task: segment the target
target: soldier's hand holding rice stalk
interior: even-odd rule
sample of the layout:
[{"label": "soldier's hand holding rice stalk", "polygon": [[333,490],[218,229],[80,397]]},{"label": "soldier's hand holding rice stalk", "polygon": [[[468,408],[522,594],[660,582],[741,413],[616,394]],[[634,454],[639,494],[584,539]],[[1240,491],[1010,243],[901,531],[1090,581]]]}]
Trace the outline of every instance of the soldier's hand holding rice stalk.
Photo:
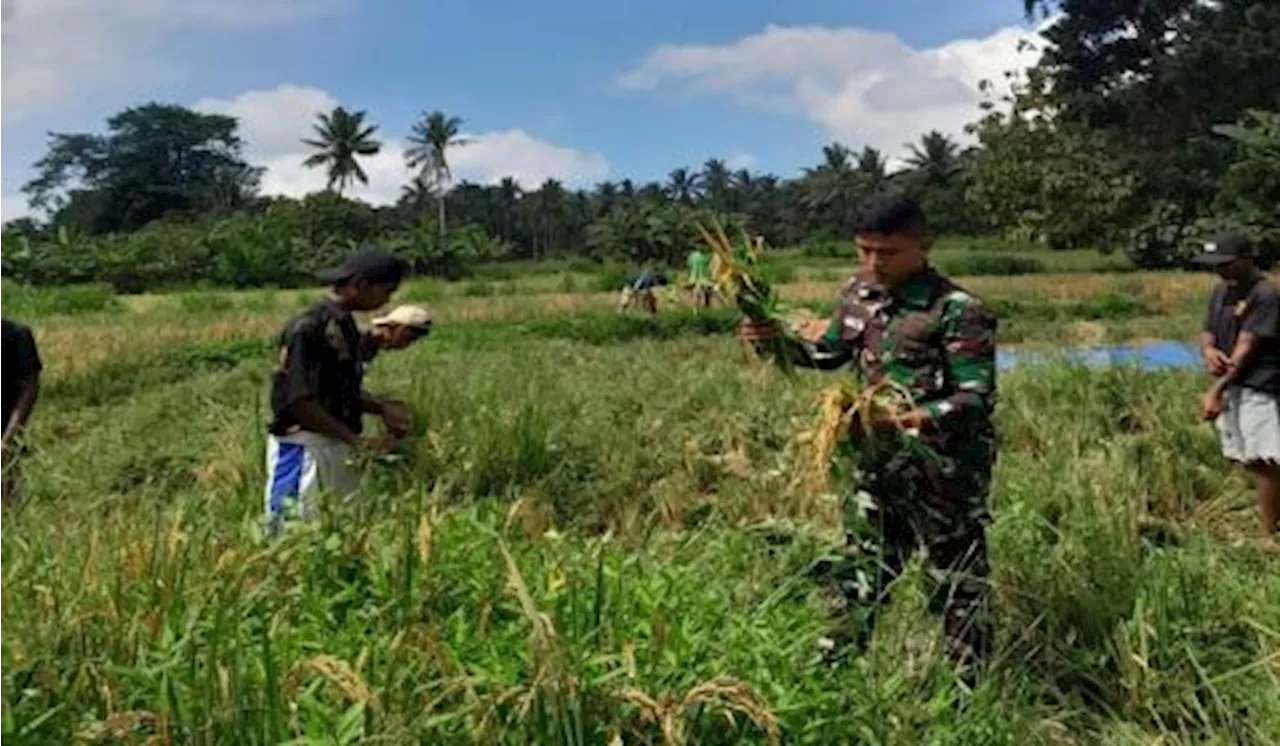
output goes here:
[{"label": "soldier's hand holding rice stalk", "polygon": [[[809,445],[809,452],[796,481],[811,491],[826,491],[829,486],[832,461],[837,447],[847,437],[855,451],[861,452],[888,436],[918,434],[920,423],[912,416],[917,410],[910,392],[899,384],[886,379],[860,390],[852,380],[841,381],[822,390],[817,397],[819,415],[814,427],[797,435],[797,442]],[[782,305],[776,291],[759,275],[762,247],[744,236],[735,244],[716,221],[710,230],[699,225],[700,234],[712,251],[712,277],[718,291],[726,298],[733,298],[745,318],[740,333],[741,339],[753,346],[788,375],[795,374],[795,354],[806,349],[802,338],[785,320]]]},{"label": "soldier's hand holding rice stalk", "polygon": [[886,379],[860,390],[854,381],[846,380],[824,388],[817,396],[818,415],[813,427],[797,435],[796,442],[808,448],[808,452],[800,461],[794,484],[813,493],[830,491],[832,465],[837,447],[846,440],[857,455],[873,447],[887,435],[916,435],[920,426],[909,415],[916,410],[910,391],[896,383]]},{"label": "soldier's hand holding rice stalk", "polygon": [[711,231],[701,225],[697,226],[702,238],[711,250],[711,275],[715,288],[724,299],[732,298],[745,317],[742,336],[743,340],[753,344],[757,351],[769,358],[786,374],[793,374],[795,367],[791,355],[799,338],[783,321],[781,304],[777,294],[767,281],[760,276],[762,248],[743,235],[736,243],[730,240],[719,222],[713,219]]}]

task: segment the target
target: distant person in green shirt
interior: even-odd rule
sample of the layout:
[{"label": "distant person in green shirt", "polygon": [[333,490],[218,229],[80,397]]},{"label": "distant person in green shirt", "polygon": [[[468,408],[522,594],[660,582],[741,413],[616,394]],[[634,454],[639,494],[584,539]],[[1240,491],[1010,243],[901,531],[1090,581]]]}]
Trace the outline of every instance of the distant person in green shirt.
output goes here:
[{"label": "distant person in green shirt", "polygon": [[700,249],[695,249],[687,258],[688,283],[694,294],[696,304],[700,307],[705,308],[710,306],[714,290],[710,270],[711,260],[709,255]]}]

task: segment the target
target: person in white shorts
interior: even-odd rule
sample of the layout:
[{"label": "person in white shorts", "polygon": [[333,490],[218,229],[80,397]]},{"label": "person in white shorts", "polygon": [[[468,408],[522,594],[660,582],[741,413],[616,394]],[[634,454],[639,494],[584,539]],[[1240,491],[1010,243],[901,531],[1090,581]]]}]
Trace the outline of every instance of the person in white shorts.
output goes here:
[{"label": "person in white shorts", "polygon": [[[362,336],[351,313],[380,309],[397,289],[408,267],[402,259],[379,249],[365,249],[350,255],[342,265],[318,274],[332,285],[330,294],[288,322],[279,338],[279,365],[272,378],[271,397],[272,418],[267,441],[267,478],[264,499],[269,534],[277,534],[289,516],[313,517],[316,499],[321,492],[349,498],[358,488],[360,475],[351,462],[359,451],[383,451],[410,429],[409,414],[406,406],[371,395],[362,388],[364,370],[373,349],[400,349],[426,333],[421,329],[401,330],[407,319],[422,327],[422,315],[399,310],[375,322],[374,332]],[[362,417],[367,413],[380,416],[388,435],[377,438],[363,438]]]},{"label": "person in white shorts", "polygon": [[1210,297],[1200,340],[1201,352],[1207,371],[1216,378],[1200,403],[1203,419],[1215,421],[1225,457],[1242,465],[1252,478],[1257,491],[1263,533],[1272,535],[1280,531],[1280,295],[1255,264],[1252,241],[1243,233],[1231,232],[1212,238],[1194,259],[1197,264],[1213,268],[1222,279]]}]

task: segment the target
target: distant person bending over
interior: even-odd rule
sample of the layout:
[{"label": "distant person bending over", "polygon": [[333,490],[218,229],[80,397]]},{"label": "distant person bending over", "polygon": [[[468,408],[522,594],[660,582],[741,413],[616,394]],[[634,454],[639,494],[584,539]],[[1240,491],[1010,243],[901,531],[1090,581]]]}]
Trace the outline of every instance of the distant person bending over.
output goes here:
[{"label": "distant person bending over", "polygon": [[[349,498],[358,488],[359,474],[350,462],[359,451],[386,451],[394,438],[410,430],[409,411],[402,405],[380,399],[361,389],[368,346],[351,313],[376,310],[386,304],[408,270],[405,261],[380,249],[364,249],[351,254],[341,266],[318,273],[321,279],[331,283],[331,293],[287,323],[279,338],[279,365],[272,378],[271,397],[272,416],[267,445],[267,481],[264,497],[269,533],[279,532],[292,501],[303,518],[314,516],[314,500],[322,491]],[[388,435],[378,438],[362,438],[362,418],[365,413],[380,415]],[[395,348],[378,342],[385,349]]]},{"label": "distant person bending over", "polygon": [[664,274],[656,270],[646,267],[639,272],[637,276],[629,280],[624,290],[619,309],[626,311],[638,302],[642,309],[652,315],[657,313],[657,301],[653,290],[659,286],[664,286],[668,284],[668,279]]},{"label": "distant person bending over", "polygon": [[688,284],[694,295],[696,305],[700,308],[706,308],[710,306],[714,291],[710,269],[711,261],[710,256],[699,248],[690,253],[687,258]]},{"label": "distant person bending over", "polygon": [[1210,240],[1195,262],[1214,269],[1222,279],[1211,295],[1200,339],[1201,352],[1207,371],[1216,378],[1201,400],[1201,415],[1206,420],[1215,420],[1225,458],[1242,465],[1250,476],[1257,492],[1263,534],[1273,535],[1280,531],[1280,302],[1277,291],[1255,265],[1251,240],[1241,233],[1228,233]]},{"label": "distant person bending over", "polygon": [[3,504],[7,506],[17,497],[21,487],[18,461],[21,457],[21,444],[26,425],[35,406],[39,392],[42,363],[31,330],[24,325],[2,318],[3,336],[3,414],[4,419],[2,464],[3,474]]},{"label": "distant person bending over", "polygon": [[[988,565],[984,526],[988,523],[987,497],[997,450],[992,415],[996,396],[995,319],[979,300],[930,267],[928,255],[932,242],[921,210],[912,200],[885,196],[865,206],[854,233],[861,266],[845,288],[824,335],[815,342],[798,342],[792,354],[797,364],[831,371],[850,364],[864,385],[893,382],[910,391],[915,408],[895,419],[872,422],[874,450],[857,467],[854,486],[844,500],[847,551],[866,557],[882,557],[871,599],[851,581],[840,588],[850,604],[867,605],[868,627],[857,631],[856,643],[866,644],[879,597],[917,547],[924,547],[929,576],[936,584],[929,606],[944,613],[947,655],[966,666],[986,656],[990,640],[987,601]],[[749,343],[777,337],[773,325],[747,321],[740,334]],[[877,533],[868,543],[857,535],[862,505]]]}]

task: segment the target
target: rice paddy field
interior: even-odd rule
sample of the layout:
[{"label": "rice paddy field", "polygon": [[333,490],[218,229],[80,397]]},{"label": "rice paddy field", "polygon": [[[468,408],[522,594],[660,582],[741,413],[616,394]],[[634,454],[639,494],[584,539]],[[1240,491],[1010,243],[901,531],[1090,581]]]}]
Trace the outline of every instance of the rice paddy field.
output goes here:
[{"label": "rice paddy field", "polygon": [[[3,518],[3,737],[16,744],[1053,744],[1280,744],[1280,550],[1260,539],[1250,490],[1220,457],[1213,431],[1194,416],[1204,377],[1197,371],[1096,370],[1057,364],[1002,373],[997,417],[1001,447],[989,528],[997,655],[972,691],[945,664],[918,563],[897,582],[869,649],[834,665],[816,655],[827,620],[820,586],[809,570],[838,541],[838,497],[798,488],[796,434],[813,423],[815,394],[832,378],[806,373],[795,383],[750,358],[733,338],[736,317],[722,307],[700,314],[666,300],[657,319],[620,315],[601,278],[568,270],[407,285],[394,301],[425,301],[438,315],[437,331],[423,344],[375,360],[367,387],[411,402],[418,422],[398,461],[370,464],[359,500],[323,506],[320,519],[268,544],[261,535],[266,379],[275,358],[270,336],[320,290],[214,291],[116,298],[100,289],[4,290],[6,315],[33,325],[46,367],[25,470],[26,500]],[[999,314],[1002,345],[1031,347],[1193,338],[1211,278],[1190,274],[1079,271],[961,279]],[[791,267],[779,286],[785,300],[823,315],[832,307],[841,276],[834,264]]]}]

